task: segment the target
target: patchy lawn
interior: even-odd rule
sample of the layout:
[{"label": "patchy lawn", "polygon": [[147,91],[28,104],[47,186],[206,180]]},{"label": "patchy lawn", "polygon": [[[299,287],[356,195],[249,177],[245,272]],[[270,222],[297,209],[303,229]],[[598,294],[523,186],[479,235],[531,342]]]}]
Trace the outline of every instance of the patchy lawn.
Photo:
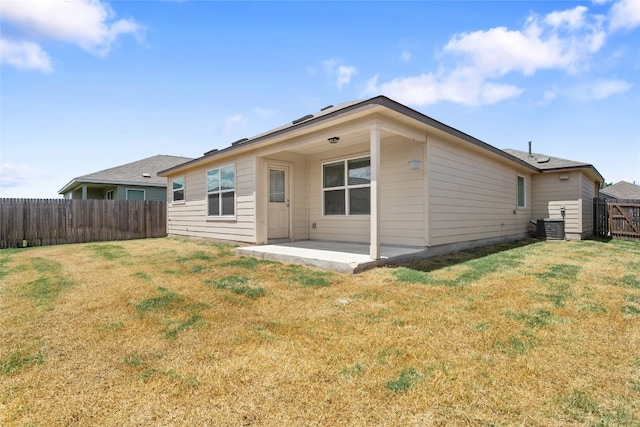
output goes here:
[{"label": "patchy lawn", "polygon": [[166,239],[0,250],[0,424],[7,426],[194,426],[215,425],[254,426],[537,425],[640,425],[640,242],[527,242],[478,249],[397,268],[382,268],[352,276],[237,256],[230,246]]}]

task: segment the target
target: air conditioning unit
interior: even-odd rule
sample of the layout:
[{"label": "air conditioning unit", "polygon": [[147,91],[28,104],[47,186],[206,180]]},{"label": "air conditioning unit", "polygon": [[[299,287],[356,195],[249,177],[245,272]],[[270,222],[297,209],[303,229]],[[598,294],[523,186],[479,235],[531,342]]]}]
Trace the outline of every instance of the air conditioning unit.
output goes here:
[{"label": "air conditioning unit", "polygon": [[562,219],[558,219],[546,218],[544,219],[537,219],[537,236],[539,239],[552,240],[565,240],[565,221]]}]

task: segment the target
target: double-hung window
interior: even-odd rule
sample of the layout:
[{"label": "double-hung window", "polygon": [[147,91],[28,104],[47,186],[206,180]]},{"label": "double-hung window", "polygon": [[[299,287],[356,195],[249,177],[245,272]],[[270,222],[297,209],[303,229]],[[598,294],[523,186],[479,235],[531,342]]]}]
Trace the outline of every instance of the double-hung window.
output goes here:
[{"label": "double-hung window", "polygon": [[184,201],[185,197],[185,181],[184,177],[180,177],[172,179],[172,188],[173,196],[172,200],[175,202],[180,201]]},{"label": "double-hung window", "polygon": [[235,216],[235,168],[233,164],[207,171],[207,212],[208,216]]},{"label": "double-hung window", "polygon": [[360,158],[350,159],[329,163],[323,165],[323,199],[324,215],[370,215],[370,186],[371,178],[370,157],[364,157]]},{"label": "double-hung window", "polygon": [[517,206],[520,207],[526,207],[526,185],[525,178],[522,176],[518,175],[517,178]]}]

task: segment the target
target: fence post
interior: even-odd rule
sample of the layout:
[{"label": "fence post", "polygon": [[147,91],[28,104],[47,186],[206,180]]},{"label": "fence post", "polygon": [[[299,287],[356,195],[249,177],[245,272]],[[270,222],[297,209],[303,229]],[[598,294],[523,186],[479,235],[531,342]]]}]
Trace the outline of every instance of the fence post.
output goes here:
[{"label": "fence post", "polygon": [[166,237],[166,202],[160,201],[73,200],[61,199],[8,199],[0,198],[0,248],[13,248],[27,246],[46,245],[158,237]]}]

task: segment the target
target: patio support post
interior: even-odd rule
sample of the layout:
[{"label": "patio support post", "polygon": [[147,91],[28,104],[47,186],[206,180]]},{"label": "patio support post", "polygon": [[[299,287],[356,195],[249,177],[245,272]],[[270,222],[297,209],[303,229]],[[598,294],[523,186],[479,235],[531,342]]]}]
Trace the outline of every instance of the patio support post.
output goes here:
[{"label": "patio support post", "polygon": [[379,233],[380,235],[379,207],[380,208],[379,188],[380,172],[380,128],[378,124],[373,124],[370,128],[370,167],[371,171],[370,194],[370,257],[373,259],[380,259],[381,255]]},{"label": "patio support post", "polygon": [[82,200],[86,200],[87,198],[87,186],[88,185],[84,184],[82,186]]}]

